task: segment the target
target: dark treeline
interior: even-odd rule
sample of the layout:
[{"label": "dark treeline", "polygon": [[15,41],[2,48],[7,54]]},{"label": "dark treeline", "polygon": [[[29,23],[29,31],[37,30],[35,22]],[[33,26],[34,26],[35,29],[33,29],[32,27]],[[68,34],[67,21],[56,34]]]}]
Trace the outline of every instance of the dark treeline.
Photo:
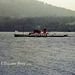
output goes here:
[{"label": "dark treeline", "polygon": [[69,31],[67,30],[75,31],[75,17],[38,17],[24,18],[19,18],[21,19],[16,18],[4,17],[0,17],[0,31],[13,31],[18,30],[19,31],[23,31],[23,25],[24,27],[24,31],[33,31],[34,29],[38,29],[43,30],[45,27],[47,30],[48,31]]}]

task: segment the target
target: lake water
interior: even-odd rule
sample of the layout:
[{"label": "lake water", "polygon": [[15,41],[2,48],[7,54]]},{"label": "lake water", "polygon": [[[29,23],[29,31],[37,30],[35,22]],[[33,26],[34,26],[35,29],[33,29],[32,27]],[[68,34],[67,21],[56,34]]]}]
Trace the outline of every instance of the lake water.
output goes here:
[{"label": "lake water", "polygon": [[[13,34],[15,33],[11,32],[0,32],[0,75],[75,75],[75,37],[40,37],[42,38],[38,37],[14,37]],[[69,35],[75,36],[75,33],[74,32],[70,32]]]}]

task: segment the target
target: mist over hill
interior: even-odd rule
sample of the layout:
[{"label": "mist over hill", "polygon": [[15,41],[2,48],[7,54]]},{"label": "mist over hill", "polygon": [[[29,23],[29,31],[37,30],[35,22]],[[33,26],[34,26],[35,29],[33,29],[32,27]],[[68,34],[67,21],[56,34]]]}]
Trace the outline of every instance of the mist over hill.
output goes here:
[{"label": "mist over hill", "polygon": [[69,31],[67,30],[75,31],[75,11],[70,10],[63,8],[58,7],[50,5],[51,4],[44,4],[44,3],[37,0],[0,0],[0,31],[14,31],[16,30],[23,31],[23,25],[26,24],[26,25],[24,29],[24,31],[33,31],[34,29],[38,29],[43,30],[45,27],[47,30],[48,31]]},{"label": "mist over hill", "polygon": [[7,17],[18,17],[16,18],[21,17],[48,17],[53,16],[55,17],[60,16],[58,17],[65,16],[75,16],[75,11],[73,11],[63,8],[53,6],[49,4],[45,4],[42,2],[35,0],[0,0],[0,16]]}]

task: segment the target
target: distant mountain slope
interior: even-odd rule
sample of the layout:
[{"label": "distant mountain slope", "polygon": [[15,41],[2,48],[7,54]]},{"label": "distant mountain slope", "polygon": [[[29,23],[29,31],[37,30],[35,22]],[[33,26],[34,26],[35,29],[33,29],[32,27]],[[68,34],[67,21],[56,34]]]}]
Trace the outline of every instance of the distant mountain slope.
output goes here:
[{"label": "distant mountain slope", "polygon": [[2,16],[7,17],[5,16],[14,17],[35,17],[50,16],[75,16],[75,11],[73,11],[66,9],[58,7],[53,6],[48,4],[44,4],[43,2],[40,2],[36,0],[0,0],[0,16]]}]

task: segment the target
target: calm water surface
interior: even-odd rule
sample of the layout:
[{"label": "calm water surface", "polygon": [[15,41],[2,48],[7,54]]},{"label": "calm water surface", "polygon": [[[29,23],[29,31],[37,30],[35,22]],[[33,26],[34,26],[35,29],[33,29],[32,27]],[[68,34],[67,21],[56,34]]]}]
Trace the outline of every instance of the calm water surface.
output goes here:
[{"label": "calm water surface", "polygon": [[[11,32],[0,32],[0,75],[75,75],[75,37],[46,37],[48,38],[43,37],[39,38],[35,37],[21,37],[17,38],[12,35],[15,33]],[[75,36],[75,33],[68,33],[71,35]]]}]

